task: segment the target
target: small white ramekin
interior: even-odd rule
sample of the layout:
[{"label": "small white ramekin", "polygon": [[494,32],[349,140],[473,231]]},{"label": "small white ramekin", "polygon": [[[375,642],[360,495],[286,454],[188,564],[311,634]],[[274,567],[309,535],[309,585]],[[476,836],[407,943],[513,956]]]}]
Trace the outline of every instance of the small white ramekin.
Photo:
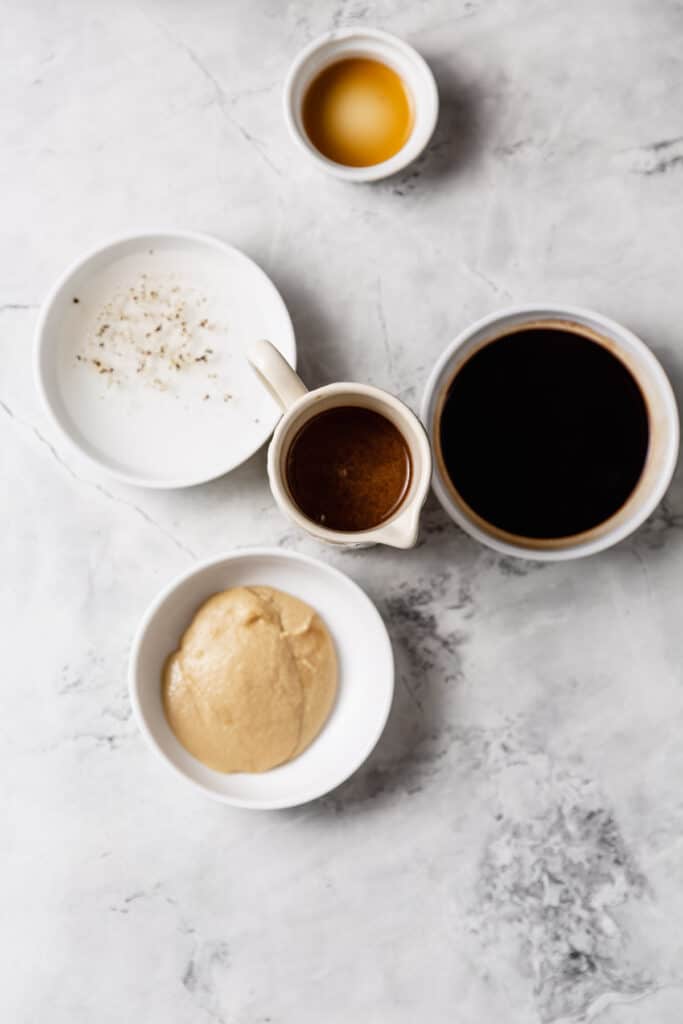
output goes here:
[{"label": "small white ramekin", "polygon": [[[284,111],[286,123],[293,139],[321,169],[334,176],[350,182],[371,182],[388,177],[403,169],[423,152],[433,133],[438,118],[439,100],[435,79],[427,63],[413,47],[391,34],[375,29],[340,29],[328,33],[312,42],[300,52],[289,71],[284,88]],[[396,71],[403,80],[410,95],[413,111],[413,127],[407,142],[393,157],[380,163],[362,167],[350,167],[328,159],[312,144],[305,131],[302,119],[302,107],[306,92],[313,79],[326,67],[342,59],[353,57],[367,57],[381,62]]]}]

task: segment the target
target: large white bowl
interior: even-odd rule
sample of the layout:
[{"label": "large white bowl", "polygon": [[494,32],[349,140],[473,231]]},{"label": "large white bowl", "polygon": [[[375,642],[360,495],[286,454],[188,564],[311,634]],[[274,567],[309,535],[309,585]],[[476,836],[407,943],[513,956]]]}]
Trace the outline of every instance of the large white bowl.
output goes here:
[{"label": "large white bowl", "polygon": [[[214,558],[189,570],[174,581],[156,598],[143,618],[133,645],[129,671],[130,694],[135,717],[147,742],[171,769],[214,799],[243,808],[268,809],[292,807],[320,797],[343,782],[365,761],[380,737],[389,714],[394,688],[393,654],[386,628],[375,606],[357,584],[337,570],[307,556],[272,548],[251,548]],[[339,686],[336,701],[328,721],[310,747],[292,761],[273,770],[257,774],[225,774],[211,770],[193,757],[176,739],[167,722],[162,706],[161,681],[164,664],[201,604],[213,594],[237,585],[268,585],[286,591],[310,604],[322,616],[332,635],[339,662]]]},{"label": "large white bowl", "polygon": [[[677,463],[679,443],[679,421],[676,400],[670,383],[661,365],[645,343],[625,327],[594,311],[576,307],[539,304],[513,307],[485,317],[463,331],[445,350],[431,373],[424,392],[421,413],[433,447],[433,489],[443,508],[458,525],[478,541],[504,554],[539,561],[558,561],[588,556],[610,547],[627,537],[649,517],[665,495]],[[445,468],[438,437],[441,409],[451,383],[463,365],[474,353],[494,339],[523,328],[551,320],[590,337],[602,344],[626,365],[639,385],[648,409],[650,438],[648,453],[641,477],[630,497],[614,515],[594,528],[572,536],[545,540],[515,536],[484,522],[458,495]],[[462,437],[462,444],[476,444],[476,438]]]},{"label": "large white bowl", "polygon": [[[280,415],[278,407],[257,381],[246,359],[245,350],[256,338],[267,337],[291,365],[296,366],[296,348],[292,324],[284,302],[266,274],[242,252],[213,237],[190,232],[155,231],[121,236],[86,254],[64,272],[45,301],[38,320],[35,351],[35,379],[48,416],[66,443],[104,472],[128,484],[153,488],[174,488],[196,485],[227,473],[247,459],[268,439]],[[78,362],[85,345],[91,343],[97,324],[114,297],[128,294],[131,285],[156,278],[189,288],[188,312],[212,322],[205,340],[214,348],[210,364],[200,365],[174,379],[171,387],[162,389],[132,374],[122,383],[93,371],[89,363]]]}]

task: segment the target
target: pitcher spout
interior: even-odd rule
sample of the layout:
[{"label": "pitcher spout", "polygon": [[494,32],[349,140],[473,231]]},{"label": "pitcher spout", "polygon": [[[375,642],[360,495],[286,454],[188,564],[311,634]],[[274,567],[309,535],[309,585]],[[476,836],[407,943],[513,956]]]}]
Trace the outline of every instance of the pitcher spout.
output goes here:
[{"label": "pitcher spout", "polygon": [[401,549],[408,549],[414,547],[418,541],[420,517],[422,502],[413,507],[407,509],[393,521],[378,530],[376,536],[377,542]]}]

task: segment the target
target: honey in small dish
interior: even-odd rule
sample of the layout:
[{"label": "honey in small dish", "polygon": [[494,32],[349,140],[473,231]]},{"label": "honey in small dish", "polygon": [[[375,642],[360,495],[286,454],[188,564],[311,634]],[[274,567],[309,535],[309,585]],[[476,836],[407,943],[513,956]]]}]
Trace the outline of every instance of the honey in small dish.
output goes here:
[{"label": "honey in small dish", "polygon": [[400,76],[391,68],[377,60],[359,57],[341,59],[323,69],[313,80],[305,95],[302,108],[303,125],[309,139],[322,155],[337,163],[351,167],[365,167],[384,162],[398,153],[410,136],[413,125],[413,112],[410,94]]}]

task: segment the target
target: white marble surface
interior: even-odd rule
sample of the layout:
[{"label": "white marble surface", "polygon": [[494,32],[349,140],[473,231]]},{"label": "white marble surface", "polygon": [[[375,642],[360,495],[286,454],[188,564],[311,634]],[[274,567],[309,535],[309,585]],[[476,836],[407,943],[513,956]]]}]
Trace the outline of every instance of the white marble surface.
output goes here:
[{"label": "white marble surface", "polygon": [[[31,381],[31,340],[37,305],[64,264],[109,234],[145,226],[179,226],[212,232],[242,247],[272,274],[292,312],[308,383],[348,376],[393,388],[415,406],[430,365],[447,342],[472,319],[514,301],[546,299],[591,305],[640,331],[683,387],[683,296],[680,251],[683,222],[683,7],[675,0],[406,0],[317,2],[4,0],[1,35],[3,158],[0,162],[0,416],[3,493],[1,534],[3,679],[0,715],[2,910],[0,1019],[8,1024],[144,1021],[148,1024],[375,1024],[598,1021],[602,1024],[679,1024],[683,1017],[683,592],[683,487],[677,479],[663,509],[627,544],[589,561],[542,567],[499,558],[462,536],[431,503],[418,550],[330,554],[288,528],[272,505],[261,453],[230,478],[185,493],[138,493],[102,480],[65,451],[44,422]],[[214,805],[178,783],[147,751],[131,720],[124,675],[131,634],[146,603],[170,576],[219,549],[272,542],[326,557],[367,588],[387,618],[400,668],[395,706],[384,738],[371,760],[348,784],[325,800],[289,813],[245,813]],[[288,142],[280,111],[282,76],[297,49],[330,25],[375,24],[411,39],[431,62],[439,81],[444,112],[428,155],[399,179],[371,187],[346,186],[321,175]]]}]

